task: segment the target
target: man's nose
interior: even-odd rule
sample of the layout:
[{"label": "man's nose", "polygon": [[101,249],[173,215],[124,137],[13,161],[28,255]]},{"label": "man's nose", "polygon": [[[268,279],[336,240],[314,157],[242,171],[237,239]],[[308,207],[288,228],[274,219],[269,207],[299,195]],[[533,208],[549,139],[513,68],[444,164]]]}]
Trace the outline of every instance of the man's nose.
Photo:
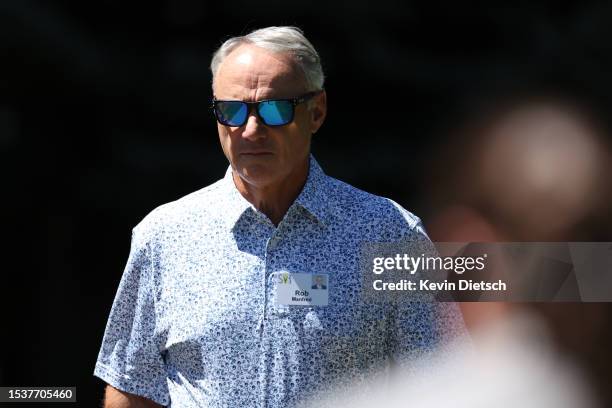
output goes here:
[{"label": "man's nose", "polygon": [[244,129],[242,133],[242,137],[246,139],[252,140],[256,140],[265,137],[265,131],[264,126],[254,109],[249,112],[246,123],[243,125]]}]

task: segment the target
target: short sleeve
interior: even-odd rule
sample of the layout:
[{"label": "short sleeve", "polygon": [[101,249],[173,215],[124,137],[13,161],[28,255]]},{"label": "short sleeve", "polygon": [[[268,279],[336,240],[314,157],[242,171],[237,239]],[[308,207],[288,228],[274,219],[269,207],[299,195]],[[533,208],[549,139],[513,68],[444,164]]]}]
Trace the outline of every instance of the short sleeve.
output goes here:
[{"label": "short sleeve", "polygon": [[[450,301],[439,301],[432,295],[425,295],[413,296],[402,294],[395,299],[390,343],[392,347],[392,357],[395,363],[401,367],[407,368],[420,359],[433,356],[429,353],[440,353],[448,348],[451,343],[459,343],[463,340],[469,341],[463,317],[457,303]],[[408,244],[408,251],[413,253],[412,256],[438,257],[436,248],[427,235],[420,221],[413,229],[414,234]],[[437,359],[444,359],[444,356],[436,355]]]},{"label": "short sleeve", "polygon": [[137,226],[133,231],[130,254],[112,306],[94,372],[95,375],[119,390],[148,398],[162,405],[169,405],[169,394],[161,341],[156,331],[156,315],[155,311],[156,287],[149,245],[142,237]]}]

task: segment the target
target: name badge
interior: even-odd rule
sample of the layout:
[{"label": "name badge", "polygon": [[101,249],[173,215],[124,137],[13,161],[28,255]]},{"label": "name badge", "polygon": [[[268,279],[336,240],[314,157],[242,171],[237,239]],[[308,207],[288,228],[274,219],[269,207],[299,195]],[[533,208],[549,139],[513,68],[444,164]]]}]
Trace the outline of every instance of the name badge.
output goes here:
[{"label": "name badge", "polygon": [[276,295],[275,300],[277,305],[318,306],[328,306],[329,281],[327,274],[292,273],[286,272],[279,272],[275,278],[276,284]]}]

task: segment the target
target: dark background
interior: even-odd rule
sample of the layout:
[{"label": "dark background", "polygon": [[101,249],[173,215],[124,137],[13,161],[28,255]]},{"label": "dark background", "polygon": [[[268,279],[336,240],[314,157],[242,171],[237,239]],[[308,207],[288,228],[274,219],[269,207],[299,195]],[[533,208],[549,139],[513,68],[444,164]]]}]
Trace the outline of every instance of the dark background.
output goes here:
[{"label": "dark background", "polygon": [[219,146],[214,119],[210,111],[210,56],[224,39],[272,24],[301,26],[323,59],[329,103],[328,120],[314,139],[313,152],[327,173],[371,192],[390,197],[422,217],[425,223],[435,210],[427,201],[429,161],[448,141],[448,131],[473,110],[497,95],[520,89],[558,91],[582,100],[606,121],[612,106],[612,7],[586,1],[569,7],[546,1],[523,6],[472,6],[440,3],[381,0],[374,2],[153,1],[146,3],[119,1],[70,2],[66,1],[1,0],[0,7],[0,170],[2,174],[1,213],[3,270],[1,274],[0,384],[17,386],[76,385],[81,406],[95,406],[101,397],[103,383],[92,375],[106,320],[129,250],[131,228],[156,206],[176,199],[223,177],[227,164]]}]

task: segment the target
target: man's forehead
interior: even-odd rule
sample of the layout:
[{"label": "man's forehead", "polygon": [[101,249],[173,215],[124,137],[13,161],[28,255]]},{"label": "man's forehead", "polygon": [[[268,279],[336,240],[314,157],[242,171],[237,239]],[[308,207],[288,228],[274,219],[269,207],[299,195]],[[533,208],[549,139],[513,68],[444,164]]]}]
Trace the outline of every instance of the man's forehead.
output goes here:
[{"label": "man's forehead", "polygon": [[289,55],[270,51],[250,44],[240,46],[229,54],[221,64],[216,74],[214,87],[216,94],[233,94],[225,96],[248,98],[243,92],[251,91],[266,94],[266,97],[292,97],[305,90],[305,82],[303,73]]},{"label": "man's forehead", "polygon": [[246,67],[253,68],[259,67],[263,68],[267,67],[270,68],[283,69],[291,72],[297,68],[291,56],[285,53],[274,52],[252,44],[242,44],[228,54],[221,65],[230,65],[236,68]]}]

